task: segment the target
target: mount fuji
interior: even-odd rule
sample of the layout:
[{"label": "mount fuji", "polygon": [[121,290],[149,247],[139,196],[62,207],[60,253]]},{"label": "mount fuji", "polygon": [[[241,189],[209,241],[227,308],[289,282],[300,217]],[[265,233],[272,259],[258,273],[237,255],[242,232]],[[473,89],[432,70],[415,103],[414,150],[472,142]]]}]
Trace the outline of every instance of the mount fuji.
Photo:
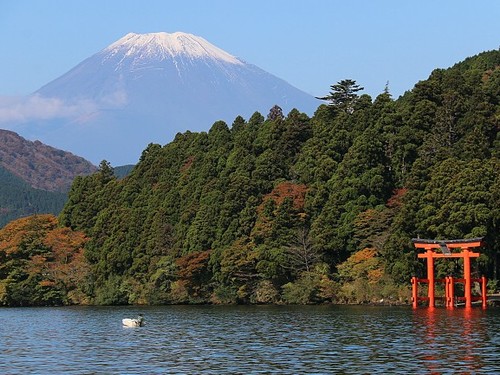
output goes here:
[{"label": "mount fuji", "polygon": [[170,34],[161,32],[144,34],[129,33],[103,50],[88,58],[60,77],[42,87],[26,100],[25,107],[35,104],[44,108],[43,116],[37,117],[33,115],[10,122],[7,127],[30,139],[37,139],[54,147],[70,151],[96,164],[105,159],[115,165],[136,163],[142,151],[150,143],[169,143],[177,132],[192,131],[208,131],[215,121],[223,120],[230,126],[238,114],[248,119],[256,110],[265,116],[274,105],[280,106],[285,114],[293,108],[311,115],[319,104],[315,98],[271,74],[228,53],[195,35],[178,32]]}]

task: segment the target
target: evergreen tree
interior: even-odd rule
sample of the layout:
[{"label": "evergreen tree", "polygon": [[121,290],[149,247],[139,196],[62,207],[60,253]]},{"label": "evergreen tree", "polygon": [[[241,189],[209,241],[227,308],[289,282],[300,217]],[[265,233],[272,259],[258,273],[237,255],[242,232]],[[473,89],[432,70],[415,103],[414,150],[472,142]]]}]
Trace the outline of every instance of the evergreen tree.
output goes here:
[{"label": "evergreen tree", "polygon": [[331,90],[327,96],[321,97],[317,99],[329,101],[329,105],[346,113],[351,114],[354,112],[355,104],[359,96],[358,96],[357,92],[363,90],[364,88],[358,85],[355,80],[350,79],[346,79],[340,81],[336,84],[330,86]]}]

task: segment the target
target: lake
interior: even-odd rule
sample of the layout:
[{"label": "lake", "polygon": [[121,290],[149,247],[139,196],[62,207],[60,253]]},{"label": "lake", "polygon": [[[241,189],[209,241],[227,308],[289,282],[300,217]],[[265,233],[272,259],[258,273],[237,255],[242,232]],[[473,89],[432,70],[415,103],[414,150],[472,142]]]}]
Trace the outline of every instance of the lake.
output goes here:
[{"label": "lake", "polygon": [[[72,307],[50,308],[0,308],[0,374],[374,374],[489,374],[500,373],[500,308],[466,310],[460,307],[454,310],[401,307],[343,306],[163,306],[159,307]],[[145,316],[145,327],[122,328],[121,318],[136,317],[140,312]]]}]

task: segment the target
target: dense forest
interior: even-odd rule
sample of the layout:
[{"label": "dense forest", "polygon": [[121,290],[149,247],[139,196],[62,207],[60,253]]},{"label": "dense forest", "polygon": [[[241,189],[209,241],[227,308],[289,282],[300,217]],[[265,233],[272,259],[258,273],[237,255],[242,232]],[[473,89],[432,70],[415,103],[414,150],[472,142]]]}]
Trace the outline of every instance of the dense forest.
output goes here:
[{"label": "dense forest", "polygon": [[29,184],[0,165],[0,229],[11,220],[21,217],[35,214],[40,212],[57,214],[60,213],[67,199],[67,194],[62,192],[33,188]]},{"label": "dense forest", "polygon": [[[231,125],[217,121],[208,132],[179,134],[167,145],[150,144],[127,177],[117,180],[110,164],[103,160],[96,174],[75,178],[66,204],[59,217],[40,215],[13,222],[0,231],[0,305],[27,305],[85,303],[102,304],[233,303],[365,303],[369,302],[404,303],[409,301],[410,277],[423,274],[424,263],[417,259],[411,238],[448,239],[483,237],[485,242],[480,259],[473,261],[474,273],[487,275],[491,291],[497,287],[499,264],[500,172],[500,50],[482,53],[446,69],[438,69],[395,101],[388,87],[373,100],[355,80],[347,79],[332,85],[312,118],[294,109],[285,115],[277,105],[265,116],[256,112],[248,121],[238,116]],[[461,263],[441,261],[437,263],[437,276],[462,274]]]}]

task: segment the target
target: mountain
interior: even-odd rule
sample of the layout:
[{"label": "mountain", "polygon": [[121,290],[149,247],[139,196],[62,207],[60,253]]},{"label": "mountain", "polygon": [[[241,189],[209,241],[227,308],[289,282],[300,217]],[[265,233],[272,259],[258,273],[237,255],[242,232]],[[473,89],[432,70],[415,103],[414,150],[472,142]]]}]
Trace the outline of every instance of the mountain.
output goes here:
[{"label": "mountain", "polygon": [[311,115],[319,104],[314,97],[301,91],[279,78],[226,52],[195,35],[178,32],[171,34],[162,32],[145,34],[130,33],[84,61],[60,77],[44,86],[34,93],[30,100],[39,103],[48,103],[55,113],[43,119],[15,125],[19,133],[80,155],[96,164],[105,159],[114,165],[135,164],[144,148],[150,143],[166,143],[172,140],[177,132],[192,131],[207,131],[215,121],[224,120],[230,125],[239,114],[247,119],[257,110],[265,116],[274,105],[280,106],[285,113],[294,108]]},{"label": "mountain", "polygon": [[48,213],[59,214],[67,199],[67,193],[74,178],[79,175],[88,175],[96,171],[96,167],[84,159],[67,152],[59,150],[43,144],[39,141],[31,142],[10,131],[0,129],[0,227],[14,219],[24,216],[41,213]]}]

